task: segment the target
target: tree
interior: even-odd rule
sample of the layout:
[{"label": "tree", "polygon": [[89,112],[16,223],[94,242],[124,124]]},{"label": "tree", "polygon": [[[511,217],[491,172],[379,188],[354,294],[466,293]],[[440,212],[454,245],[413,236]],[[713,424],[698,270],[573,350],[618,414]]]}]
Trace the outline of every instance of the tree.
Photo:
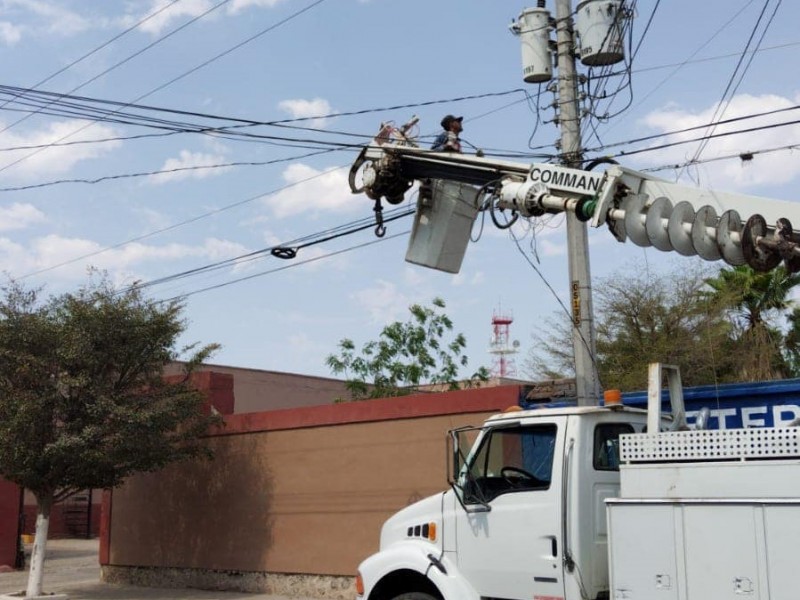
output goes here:
[{"label": "tree", "polygon": [[646,389],[647,385],[647,367],[649,363],[660,362],[679,365],[683,382],[687,385],[697,385],[710,382],[730,380],[734,375],[731,340],[730,335],[731,327],[722,307],[703,295],[701,291],[705,285],[705,273],[699,270],[674,272],[668,278],[639,275],[625,279],[613,277],[603,281],[599,287],[599,311],[601,315],[597,328],[597,346],[601,378],[606,387],[614,387],[624,390]]},{"label": "tree", "polygon": [[[733,378],[730,325],[722,309],[700,293],[708,273],[701,271],[677,271],[667,276],[629,275],[629,270],[599,280],[595,286],[597,347],[596,364],[603,387],[630,390],[645,389],[647,384],[647,364],[658,361],[681,365],[683,382],[691,385]],[[537,337],[537,342],[526,363],[530,375],[536,377],[571,376],[572,348],[571,319],[562,311]]]},{"label": "tree", "polygon": [[789,329],[784,338],[784,363],[788,375],[792,377],[800,377],[800,307],[794,307],[791,312],[787,315],[787,320],[789,325]]},{"label": "tree", "polygon": [[545,379],[557,379],[574,378],[574,352],[572,342],[572,322],[569,314],[563,311],[557,311],[552,317],[544,319],[544,326],[532,335],[533,343],[523,363],[523,369],[528,376],[534,380]]},{"label": "tree", "polygon": [[[467,367],[468,358],[463,352],[466,347],[466,340],[462,334],[456,334],[449,341],[445,338],[452,333],[453,321],[444,313],[445,303],[441,298],[435,298],[430,307],[415,304],[409,307],[411,316],[407,322],[396,321],[386,326],[381,332],[378,340],[368,342],[362,347],[361,354],[357,356],[354,342],[346,337],[338,343],[339,355],[330,354],[325,362],[334,374],[346,376],[346,385],[354,400],[406,395],[415,392],[421,383],[442,384],[451,390],[459,388],[458,375],[461,367]],[[487,381],[489,372],[482,367],[471,377],[470,381]]]},{"label": "tree", "polygon": [[747,265],[721,269],[716,277],[705,279],[710,290],[706,294],[710,299],[724,307],[728,313],[735,328],[734,335],[736,341],[739,366],[743,379],[752,380],[766,380],[783,377],[790,368],[786,363],[783,350],[784,336],[775,321],[778,316],[783,316],[790,307],[789,293],[800,281],[800,275],[790,273],[781,265],[768,272],[756,272]]},{"label": "tree", "polygon": [[[157,470],[174,461],[209,455],[200,436],[218,419],[204,409],[204,396],[189,386],[188,373],[215,349],[213,345],[176,350],[176,339],[187,327],[181,318],[182,306],[179,302],[159,303],[144,298],[137,288],[116,291],[105,277],[93,278],[76,292],[42,298],[41,290],[26,289],[13,281],[0,292],[0,475],[33,492],[37,503],[36,533],[26,596],[42,595],[42,570],[52,505],[81,489],[114,488],[132,473]],[[189,352],[186,376],[169,382],[161,376],[164,365]]]}]

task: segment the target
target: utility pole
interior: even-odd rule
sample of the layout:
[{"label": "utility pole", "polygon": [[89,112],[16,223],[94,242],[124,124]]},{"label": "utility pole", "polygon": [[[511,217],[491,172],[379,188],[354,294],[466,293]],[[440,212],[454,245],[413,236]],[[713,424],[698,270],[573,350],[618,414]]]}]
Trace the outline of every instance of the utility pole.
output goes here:
[{"label": "utility pole", "polygon": [[[587,228],[585,223],[579,221],[574,213],[566,214],[572,324],[577,400],[579,406],[597,405],[600,390],[594,358],[596,349],[589,260]],[[556,33],[558,90],[557,99],[558,121],[561,128],[561,149],[564,166],[581,168],[583,151],[582,147],[577,89],[578,84],[575,60],[575,48],[571,0],[555,0],[556,10]]]}]

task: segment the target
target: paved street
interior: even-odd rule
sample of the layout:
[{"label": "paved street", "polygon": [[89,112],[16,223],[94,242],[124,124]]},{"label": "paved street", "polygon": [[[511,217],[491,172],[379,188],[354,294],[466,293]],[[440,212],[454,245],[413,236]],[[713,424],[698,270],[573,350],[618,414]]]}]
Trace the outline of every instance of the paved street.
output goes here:
[{"label": "paved street", "polygon": [[[99,578],[100,572],[98,561],[98,540],[50,540],[47,547],[48,555],[45,563],[44,586],[44,593],[65,593],[73,600],[233,600],[241,599],[256,600],[289,600],[285,597],[262,594],[252,594],[233,592],[221,592],[190,589],[168,589],[139,587],[102,583]],[[26,589],[27,571],[23,572],[0,573],[0,594],[12,593]],[[307,598],[295,598],[291,600],[314,600]],[[26,547],[28,555],[31,547]]]}]

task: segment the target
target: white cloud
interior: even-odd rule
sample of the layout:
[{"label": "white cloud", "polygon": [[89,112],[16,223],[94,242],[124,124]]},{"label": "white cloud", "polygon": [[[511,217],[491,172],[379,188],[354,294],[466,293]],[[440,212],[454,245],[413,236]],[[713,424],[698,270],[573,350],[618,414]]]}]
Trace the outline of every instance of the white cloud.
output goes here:
[{"label": "white cloud", "polygon": [[483,284],[485,280],[485,274],[481,271],[475,271],[469,278],[463,271],[454,275],[451,280],[451,284],[457,287],[465,285],[474,286],[478,286]]},{"label": "white cloud", "polygon": [[[149,18],[138,28],[142,31],[154,35],[160,35],[168,29],[181,24],[193,18],[208,14],[204,18],[209,19],[218,18],[223,14],[222,10],[218,11],[214,8],[220,3],[215,0],[182,0],[169,6],[171,0],[151,0],[146,10],[127,14],[120,22],[122,27],[129,27],[140,21],[149,15],[154,15]],[[248,8],[271,8],[285,0],[233,0],[224,7],[224,14],[231,15],[237,15]]]},{"label": "white cloud", "polygon": [[52,35],[69,36],[81,34],[91,29],[105,27],[109,24],[107,19],[94,16],[84,16],[65,7],[66,2],[59,2],[52,0],[1,0],[0,9],[6,20],[0,23],[0,41],[10,46],[20,41],[24,36],[48,34]]},{"label": "white cloud", "polygon": [[20,179],[39,179],[68,172],[79,162],[99,157],[120,146],[121,142],[117,140],[100,144],[81,144],[65,146],[52,146],[62,140],[71,142],[103,138],[111,138],[117,135],[116,130],[108,126],[81,120],[53,122],[43,129],[20,133],[10,129],[0,134],[0,148],[25,148],[0,153],[0,166],[5,177]]},{"label": "white cloud", "polygon": [[[28,13],[26,19],[30,20],[30,14],[39,19],[33,21],[31,26],[24,28],[29,29],[32,34],[40,35],[43,31],[50,34],[69,36],[82,33],[104,22],[94,21],[64,7],[62,2],[43,0],[4,0],[3,7],[5,13],[22,12]],[[24,29],[20,26],[8,24],[17,31],[11,35],[23,34]]]},{"label": "white cloud", "polygon": [[24,229],[33,224],[41,222],[45,220],[45,215],[38,209],[32,205],[27,203],[14,203],[6,207],[0,207],[0,231],[6,231]]},{"label": "white cloud", "polygon": [[64,35],[74,35],[82,33],[94,27],[93,22],[77,13],[64,8],[60,3],[54,2],[34,0],[17,0],[20,4],[36,14],[48,24],[47,29],[49,32]]},{"label": "white cloud", "polygon": [[233,0],[228,9],[229,14],[236,14],[250,7],[263,8],[271,8],[284,0]]},{"label": "white cloud", "polygon": [[[327,100],[320,98],[314,98],[313,100],[297,99],[290,99],[279,102],[278,107],[295,119],[315,117],[332,114],[333,110],[331,106]],[[319,128],[324,127],[328,121],[327,119],[316,118],[309,121],[309,126]]]},{"label": "white cloud", "polygon": [[342,168],[330,170],[318,170],[304,164],[296,163],[289,166],[282,174],[285,182],[292,186],[264,199],[263,203],[273,210],[275,217],[282,218],[302,214],[306,216],[317,216],[320,212],[337,213],[358,211],[370,206],[364,203],[364,197],[356,196],[350,193],[347,181],[347,172]]},{"label": "white cloud", "polygon": [[424,269],[417,267],[406,266],[403,273],[403,277],[405,285],[414,287],[418,287],[427,281],[427,278]]},{"label": "white cloud", "polygon": [[[783,184],[793,180],[800,174],[800,163],[795,154],[789,151],[756,154],[753,161],[744,163],[737,159],[712,162],[701,165],[698,170],[701,186],[722,189],[726,191],[747,190],[760,186]],[[800,137],[800,125],[789,125],[712,139],[700,156],[700,160],[784,146],[787,142]],[[672,104],[661,110],[650,114],[643,120],[646,125],[660,132],[674,131],[709,124],[717,105],[696,111],[686,110]],[[724,115],[723,120],[788,108],[796,105],[800,96],[792,99],[768,94],[757,96],[743,94],[734,97]],[[635,161],[642,165],[682,164],[693,157],[699,144],[694,142],[644,154]],[[784,112],[717,126],[714,133],[719,134],[743,129],[760,128],[792,120],[791,113]],[[657,139],[652,145],[700,138],[707,134],[704,128]]]},{"label": "white cloud", "polygon": [[178,158],[168,158],[159,170],[166,171],[174,171],[152,175],[147,179],[154,184],[160,184],[193,178],[199,179],[222,174],[233,167],[207,168],[201,168],[223,163],[226,161],[225,156],[191,152],[187,150],[181,150]]},{"label": "white cloud", "polygon": [[7,46],[12,46],[19,42],[22,36],[23,30],[21,27],[6,21],[0,21],[0,41]]},{"label": "white cloud", "polygon": [[567,251],[567,247],[565,243],[555,243],[547,239],[537,241],[538,247],[540,251],[544,256],[548,257],[565,255]]},{"label": "white cloud", "polygon": [[[198,258],[214,261],[230,258],[244,253],[248,250],[240,244],[214,238],[208,238],[200,245],[194,246],[174,243],[158,246],[133,243],[120,248],[107,251],[52,271],[54,277],[62,279],[83,278],[87,264],[108,271],[113,275],[150,263],[160,265],[167,261],[188,258]],[[48,268],[85,255],[102,251],[102,246],[95,241],[78,238],[67,238],[56,235],[47,235],[33,240],[27,247],[10,241],[6,238],[0,238],[0,271],[7,271],[13,276],[19,276],[30,272]]]},{"label": "white cloud", "polygon": [[148,19],[137,28],[141,31],[154,35],[159,35],[171,26],[173,22],[178,21],[182,22],[204,14],[215,4],[208,0],[182,0],[173,4],[167,8],[163,8],[169,4],[170,0],[151,0],[146,10],[126,15],[121,21],[121,26],[130,27],[152,14]]},{"label": "white cloud", "polygon": [[370,317],[370,322],[381,324],[398,320],[405,320],[408,315],[408,307],[414,303],[410,298],[399,291],[394,283],[382,280],[378,280],[375,287],[365,289],[354,292],[351,296]]}]

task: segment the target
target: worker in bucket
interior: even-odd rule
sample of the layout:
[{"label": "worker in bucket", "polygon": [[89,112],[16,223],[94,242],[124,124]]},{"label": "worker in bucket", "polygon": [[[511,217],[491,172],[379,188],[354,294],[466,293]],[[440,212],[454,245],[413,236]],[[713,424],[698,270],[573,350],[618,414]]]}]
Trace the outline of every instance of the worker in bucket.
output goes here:
[{"label": "worker in bucket", "polygon": [[461,143],[459,135],[463,129],[462,121],[464,117],[458,117],[448,114],[442,119],[441,124],[443,130],[436,138],[432,146],[432,150],[461,153]]}]

